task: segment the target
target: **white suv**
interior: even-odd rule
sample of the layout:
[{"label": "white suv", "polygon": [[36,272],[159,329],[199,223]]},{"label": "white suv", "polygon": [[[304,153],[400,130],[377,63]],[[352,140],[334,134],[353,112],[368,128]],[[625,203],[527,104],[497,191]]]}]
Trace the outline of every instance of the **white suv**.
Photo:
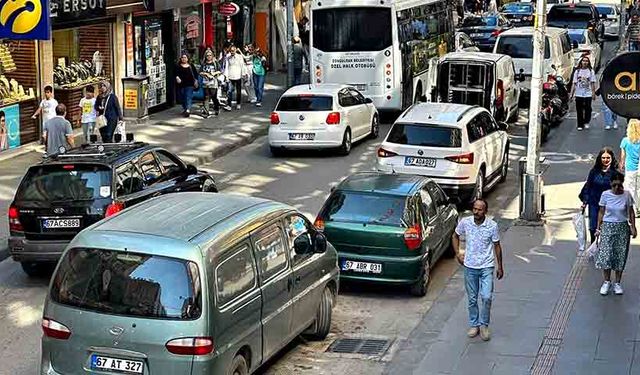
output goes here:
[{"label": "white suv", "polygon": [[497,123],[487,110],[481,107],[458,104],[432,103],[418,103],[407,109],[395,122],[377,152],[377,169],[381,172],[415,174],[430,177],[435,181],[452,197],[456,197],[463,204],[480,197],[497,183],[505,181],[508,170],[509,141],[505,123]]}]

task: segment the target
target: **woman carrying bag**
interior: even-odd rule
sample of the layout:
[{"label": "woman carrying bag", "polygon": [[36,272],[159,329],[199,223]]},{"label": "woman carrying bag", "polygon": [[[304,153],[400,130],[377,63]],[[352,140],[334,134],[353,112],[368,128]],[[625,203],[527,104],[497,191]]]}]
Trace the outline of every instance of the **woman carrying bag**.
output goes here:
[{"label": "woman carrying bag", "polygon": [[95,103],[95,109],[98,115],[96,119],[96,125],[100,132],[103,143],[112,143],[114,133],[119,121],[123,121],[123,114],[117,97],[113,92],[110,83],[105,81],[100,84],[99,88],[100,94]]},{"label": "woman carrying bag", "polygon": [[597,220],[599,209],[599,203],[602,193],[610,188],[611,184],[611,177],[615,170],[617,163],[612,149],[605,147],[598,153],[593,167],[590,171],[586,181],[578,197],[582,202],[582,211],[588,206],[590,241],[592,244],[595,240],[595,235],[597,227]]},{"label": "woman carrying bag", "polygon": [[199,85],[198,78],[198,73],[196,69],[189,61],[189,55],[185,52],[180,56],[180,61],[176,69],[176,79],[182,100],[183,116],[188,117],[190,116],[190,111],[192,104],[194,89],[198,89]]},{"label": "woman carrying bag", "polygon": [[630,242],[630,236],[636,239],[637,233],[635,224],[634,201],[632,195],[623,188],[624,175],[616,170],[611,177],[611,189],[602,193],[599,204],[598,224],[596,234],[598,241],[598,250],[595,256],[595,267],[603,270],[604,281],[600,289],[600,295],[607,295],[611,287],[611,270],[615,270],[615,281],[613,288],[615,295],[623,295],[623,290],[621,284],[622,273],[626,264]]}]

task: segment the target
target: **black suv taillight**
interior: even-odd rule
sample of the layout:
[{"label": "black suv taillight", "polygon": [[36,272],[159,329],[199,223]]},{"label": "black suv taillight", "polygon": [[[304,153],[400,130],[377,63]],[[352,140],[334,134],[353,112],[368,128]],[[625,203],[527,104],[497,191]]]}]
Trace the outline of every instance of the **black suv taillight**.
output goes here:
[{"label": "black suv taillight", "polygon": [[19,211],[17,207],[13,205],[12,204],[9,208],[8,214],[9,222],[9,227],[10,231],[18,232],[22,232],[25,230],[24,229],[19,219]]}]

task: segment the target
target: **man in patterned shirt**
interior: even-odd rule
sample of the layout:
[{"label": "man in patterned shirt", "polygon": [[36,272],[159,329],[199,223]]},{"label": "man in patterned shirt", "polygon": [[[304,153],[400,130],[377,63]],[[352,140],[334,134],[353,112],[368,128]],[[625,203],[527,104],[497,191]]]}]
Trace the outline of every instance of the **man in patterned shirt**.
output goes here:
[{"label": "man in patterned shirt", "polygon": [[[489,323],[493,291],[493,275],[495,269],[497,280],[503,279],[504,274],[502,259],[502,250],[500,242],[497,223],[486,217],[488,205],[484,199],[478,199],[473,203],[472,216],[461,219],[452,237],[452,243],[458,262],[464,266],[465,287],[468,299],[469,327],[467,334],[470,338],[479,335],[485,342],[490,339]],[[464,254],[460,252],[460,236],[465,236],[466,246]],[[480,311],[478,305],[478,295],[483,302]]]}]

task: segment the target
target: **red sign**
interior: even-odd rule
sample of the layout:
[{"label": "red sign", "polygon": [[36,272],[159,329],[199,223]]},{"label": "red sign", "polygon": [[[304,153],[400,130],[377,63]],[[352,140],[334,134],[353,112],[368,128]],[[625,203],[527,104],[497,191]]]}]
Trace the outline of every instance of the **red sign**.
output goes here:
[{"label": "red sign", "polygon": [[218,10],[219,14],[226,17],[230,17],[235,15],[240,11],[240,7],[236,4],[232,2],[225,2],[227,3],[223,3],[218,6]]}]

